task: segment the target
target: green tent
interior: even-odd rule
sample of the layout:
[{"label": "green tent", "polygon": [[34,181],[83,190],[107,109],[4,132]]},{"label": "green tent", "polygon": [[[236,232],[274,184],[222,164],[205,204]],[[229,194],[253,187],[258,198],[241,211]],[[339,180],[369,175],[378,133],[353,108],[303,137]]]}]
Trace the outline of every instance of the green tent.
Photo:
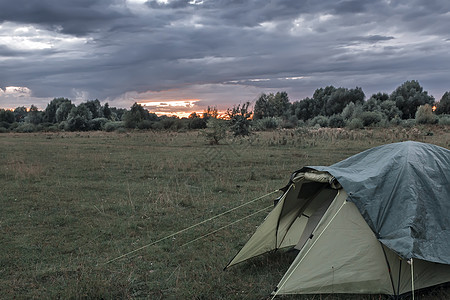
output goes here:
[{"label": "green tent", "polygon": [[283,294],[352,293],[400,295],[418,289],[450,281],[450,150],[430,144],[408,141],[380,146],[360,153],[328,167],[322,166],[305,167],[293,173],[290,180],[277,204],[249,240],[230,262],[226,268],[255,256],[281,248],[292,247],[300,251],[277,286],[274,295]]}]

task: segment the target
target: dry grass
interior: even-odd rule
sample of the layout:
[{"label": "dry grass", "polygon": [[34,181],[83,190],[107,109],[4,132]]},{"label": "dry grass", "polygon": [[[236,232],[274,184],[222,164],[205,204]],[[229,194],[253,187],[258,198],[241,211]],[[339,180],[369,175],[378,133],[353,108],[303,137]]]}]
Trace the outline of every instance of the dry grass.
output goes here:
[{"label": "dry grass", "polygon": [[[98,132],[80,133],[0,134],[0,180],[2,187],[0,198],[0,274],[1,298],[90,298],[211,299],[266,299],[283,274],[293,257],[282,253],[261,256],[223,272],[222,268],[247,240],[266,214],[258,214],[198,241],[182,246],[187,242],[260,210],[272,203],[272,196],[252,204],[111,263],[106,262],[281,187],[286,184],[291,172],[305,165],[329,165],[368,148],[387,143],[412,139],[437,144],[450,149],[450,135],[445,127],[418,127],[413,129],[395,128],[352,131],[333,129],[308,130],[303,129],[258,133],[245,139],[228,139],[222,145],[211,146],[196,132],[136,132],[125,134]],[[420,297],[448,296],[448,289],[436,289]],[[344,299],[335,295],[317,295],[312,299]],[[308,297],[290,296],[282,299],[308,299]],[[379,299],[378,295],[357,298]]]}]

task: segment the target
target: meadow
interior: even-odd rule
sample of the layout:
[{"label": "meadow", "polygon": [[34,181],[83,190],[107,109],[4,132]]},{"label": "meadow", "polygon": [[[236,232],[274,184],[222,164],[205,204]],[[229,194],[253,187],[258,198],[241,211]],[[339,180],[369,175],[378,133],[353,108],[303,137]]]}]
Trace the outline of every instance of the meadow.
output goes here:
[{"label": "meadow", "polygon": [[[450,133],[448,128],[435,126],[383,128],[361,130],[327,129],[303,129],[257,132],[246,138],[227,138],[218,145],[209,145],[198,131],[178,132],[135,131],[122,133],[106,132],[0,133],[0,298],[79,299],[267,299],[293,259],[292,255],[283,251],[261,256],[223,271],[222,269],[244,244],[271,209],[278,192],[175,235],[171,235],[283,187],[293,171],[307,165],[330,165],[356,153],[381,144],[410,140],[433,143],[450,149]],[[312,295],[308,296],[279,296],[278,299],[389,299],[385,296],[373,295],[360,296]],[[450,288],[436,287],[416,294],[422,299],[450,298]]]}]

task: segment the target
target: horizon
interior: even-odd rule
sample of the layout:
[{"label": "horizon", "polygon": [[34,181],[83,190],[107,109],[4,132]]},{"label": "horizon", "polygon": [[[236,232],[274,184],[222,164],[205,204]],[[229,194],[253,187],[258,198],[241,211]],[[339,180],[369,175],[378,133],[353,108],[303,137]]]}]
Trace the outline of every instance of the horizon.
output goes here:
[{"label": "horizon", "polygon": [[[165,116],[170,117],[187,118],[194,113],[201,115],[206,111],[208,107],[212,107],[217,109],[218,113],[221,118],[226,117],[226,111],[233,106],[241,104],[244,102],[236,103],[224,109],[218,109],[216,105],[210,106],[210,105],[203,107],[194,107],[196,102],[200,102],[200,99],[176,99],[177,100],[154,101],[156,100],[135,102],[140,105],[150,113],[155,113],[158,117]],[[23,105],[15,107],[6,108],[0,106],[0,109],[4,109],[12,111],[20,107],[25,107],[28,112],[33,104],[26,106]],[[99,99],[88,99],[75,102],[71,99],[67,98],[77,105],[89,101],[97,100]],[[365,97],[364,101],[367,101],[373,95],[377,93],[383,93],[385,92],[373,92],[369,96],[365,93]],[[54,99],[59,97],[53,97],[45,105],[45,107],[37,107],[39,110],[44,111],[47,105]],[[248,101],[252,110],[257,99],[261,94],[252,101]],[[309,96],[302,99],[294,100],[289,97],[290,103],[301,101],[309,97]],[[435,103],[439,102],[442,97],[436,98],[433,94],[427,93],[435,98]],[[129,109],[132,104],[128,107],[120,107],[110,106],[121,109]],[[103,102],[99,100],[101,104],[104,105],[110,102]],[[436,105],[433,106],[433,112],[436,108]],[[324,87],[320,87],[315,90],[322,88],[326,88]],[[393,91],[391,93],[387,93],[389,96]],[[423,86],[425,92],[427,92]],[[61,97],[66,98],[68,97]]]}]

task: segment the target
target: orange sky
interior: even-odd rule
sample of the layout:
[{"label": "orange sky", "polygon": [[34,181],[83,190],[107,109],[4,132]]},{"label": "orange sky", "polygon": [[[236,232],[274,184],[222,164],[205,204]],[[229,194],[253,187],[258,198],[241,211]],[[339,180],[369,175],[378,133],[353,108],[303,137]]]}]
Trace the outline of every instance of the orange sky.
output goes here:
[{"label": "orange sky", "polygon": [[199,99],[180,99],[176,100],[165,100],[161,101],[147,100],[142,100],[137,103],[145,107],[149,111],[161,116],[161,115],[176,116],[180,118],[187,117],[194,112],[201,115],[206,109],[198,105]]}]

